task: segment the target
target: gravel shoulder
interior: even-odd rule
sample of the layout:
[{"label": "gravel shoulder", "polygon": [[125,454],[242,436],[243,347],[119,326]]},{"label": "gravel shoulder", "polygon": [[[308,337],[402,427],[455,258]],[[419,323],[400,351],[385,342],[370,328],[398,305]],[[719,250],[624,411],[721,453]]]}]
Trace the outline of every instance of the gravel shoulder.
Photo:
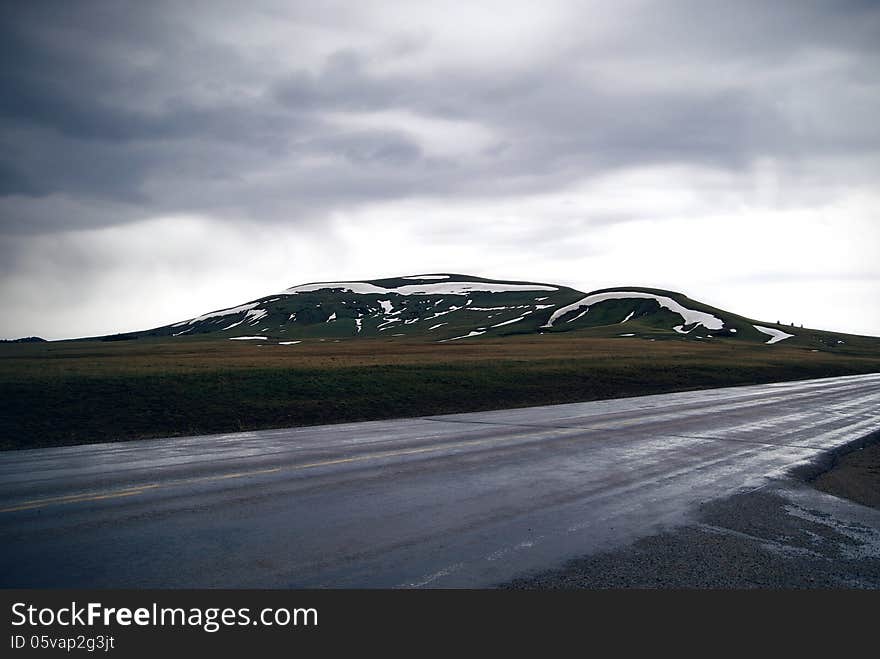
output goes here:
[{"label": "gravel shoulder", "polygon": [[816,477],[812,482],[817,489],[839,497],[845,498],[866,506],[880,509],[880,440],[872,444],[839,457],[832,468]]},{"label": "gravel shoulder", "polygon": [[760,488],[703,504],[690,523],[641,539],[627,547],[574,560],[559,568],[522,577],[498,587],[512,589],[605,589],[610,588],[663,589],[880,589],[880,432],[854,443],[787,478],[772,480]]}]

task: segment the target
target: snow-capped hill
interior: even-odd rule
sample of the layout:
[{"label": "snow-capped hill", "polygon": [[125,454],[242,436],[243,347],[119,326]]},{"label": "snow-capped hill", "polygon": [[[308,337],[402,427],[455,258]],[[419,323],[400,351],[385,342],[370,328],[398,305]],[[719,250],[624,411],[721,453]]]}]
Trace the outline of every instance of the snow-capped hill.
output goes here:
[{"label": "snow-capped hill", "polygon": [[[795,333],[788,333],[776,328],[767,328],[741,316],[694,301],[677,292],[637,287],[626,287],[596,291],[553,311],[541,329],[545,331],[557,331],[569,329],[604,329],[609,332],[614,326],[627,324],[625,332],[619,332],[616,336],[638,337],[658,339],[671,333],[683,337],[704,341],[722,338],[756,341],[771,344],[797,337]],[[640,327],[642,332],[633,331]]]},{"label": "snow-capped hill", "polygon": [[[611,291],[609,292],[592,294],[572,304],[568,305],[553,312],[544,328],[552,328],[555,321],[571,313],[583,310],[576,316],[567,322],[572,322],[586,314],[590,307],[609,300],[653,300],[661,307],[681,316],[683,324],[672,328],[678,330],[682,330],[684,326],[701,326],[708,330],[721,330],[724,326],[724,321],[709,313],[694,310],[686,307],[669,297],[655,294],[636,291]],[[633,310],[622,323],[630,319],[636,314]]]},{"label": "snow-capped hill", "polygon": [[568,304],[580,294],[570,288],[533,282],[493,280],[465,275],[437,273],[367,281],[316,282],[294,286],[272,296],[226,309],[206,313],[153,332],[178,336],[212,333],[229,334],[228,338],[255,334],[288,338],[338,338],[372,336],[423,336],[441,341],[474,331],[479,335],[519,323],[523,324],[523,331],[533,332],[546,318],[544,312],[562,304]]},{"label": "snow-capped hill", "polygon": [[135,335],[185,337],[208,335],[262,344],[297,345],[305,340],[336,340],[372,337],[401,337],[443,343],[465,343],[487,337],[501,337],[514,334],[557,334],[651,340],[669,339],[703,341],[734,340],[786,345],[807,343],[822,348],[838,349],[847,343],[843,336],[755,321],[700,303],[676,292],[638,287],[613,288],[584,293],[565,286],[523,281],[503,281],[450,273],[432,273],[366,281],[317,282],[294,286],[276,294],[225,309],[210,312],[167,326]]}]

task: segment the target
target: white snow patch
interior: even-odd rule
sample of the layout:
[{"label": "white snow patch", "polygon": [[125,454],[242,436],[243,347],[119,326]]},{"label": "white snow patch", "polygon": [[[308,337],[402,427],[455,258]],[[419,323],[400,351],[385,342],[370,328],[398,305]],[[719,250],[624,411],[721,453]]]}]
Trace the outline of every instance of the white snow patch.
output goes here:
[{"label": "white snow patch", "polygon": [[449,279],[449,275],[419,275],[415,276],[403,277],[403,279],[410,280],[438,280]]},{"label": "white snow patch", "polygon": [[548,297],[539,297],[534,299],[538,302],[548,299]]},{"label": "white snow patch", "polygon": [[262,336],[242,336],[240,337],[230,337],[229,341],[230,340],[267,340],[268,337]]},{"label": "white snow patch", "polygon": [[471,331],[469,334],[461,336],[451,338],[439,341],[440,342],[446,342],[453,341],[461,339],[469,338],[481,335],[485,333],[484,331]]},{"label": "white snow patch", "polygon": [[290,288],[282,292],[284,294],[294,294],[312,292],[322,290],[340,289],[347,292],[362,294],[383,294],[389,292],[389,289],[362,282],[329,282],[325,283],[314,283],[301,285]]},{"label": "white snow patch", "polygon": [[[587,309],[582,312],[576,316],[565,322],[569,323],[574,322],[585,315],[588,311],[590,309]],[[544,325],[546,326],[544,327],[549,326],[549,322],[548,325]]]},{"label": "white snow patch", "polygon": [[212,318],[235,314],[250,310],[259,306],[260,302],[255,302],[227,309],[211,312],[194,318],[188,321],[183,321],[172,326],[177,327],[186,324],[191,324]]},{"label": "white snow patch", "polygon": [[625,323],[633,317],[635,313],[635,311],[633,311],[629,313],[629,314],[622,322],[621,320],[621,324]]},{"label": "white snow patch", "polygon": [[355,321],[357,333],[360,333],[362,329],[362,319],[363,318],[359,317],[355,319]]},{"label": "white snow patch", "polygon": [[431,316],[430,316],[424,320],[430,320],[438,317],[444,315],[460,310],[465,307],[456,306],[452,305],[448,310],[440,312],[436,312]]},{"label": "white snow patch", "polygon": [[733,328],[732,327],[729,331],[732,333],[737,333],[737,329]]},{"label": "white snow patch", "polygon": [[291,321],[295,321],[296,317],[296,313],[295,312],[290,314],[288,320]]},{"label": "white snow patch", "polygon": [[556,310],[552,315],[544,327],[549,329],[557,319],[565,314],[583,307],[588,307],[607,300],[628,299],[632,298],[641,299],[654,299],[660,306],[680,315],[684,321],[684,325],[701,325],[707,329],[714,330],[723,329],[723,321],[711,314],[688,309],[669,297],[646,293],[630,291],[613,291],[615,292],[600,293],[587,296],[579,301]]},{"label": "white snow patch", "polygon": [[480,282],[444,282],[406,285],[395,288],[386,288],[363,282],[330,282],[306,284],[286,289],[283,294],[293,294],[311,292],[320,290],[341,289],[352,293],[365,294],[433,295],[438,294],[465,295],[475,292],[549,291],[557,291],[556,287],[534,284],[515,284]]},{"label": "white snow patch", "polygon": [[623,337],[633,337],[636,335],[632,333],[627,333],[625,334],[621,334],[618,336]]},{"label": "white snow patch", "polygon": [[795,335],[784,332],[783,331],[758,325],[753,325],[754,328],[759,331],[772,337],[767,341],[765,342],[768,346],[795,336]]},{"label": "white snow patch", "polygon": [[327,319],[325,322],[330,323],[328,322],[335,321],[337,318],[336,312],[333,312]]},{"label": "white snow patch", "polygon": [[427,328],[430,330],[428,331],[436,329],[444,325],[448,324],[447,322],[443,322],[432,326],[433,327]]},{"label": "white snow patch", "polygon": [[494,328],[503,326],[507,325],[521,321],[525,319],[525,315],[519,317],[499,323],[491,326]]},{"label": "white snow patch", "polygon": [[301,343],[303,341],[298,340],[296,341],[279,342],[278,345],[293,345]]},{"label": "white snow patch", "polygon": [[252,325],[257,323],[260,320],[268,315],[268,311],[261,309],[254,309],[249,311],[248,311],[245,317],[241,322],[247,322]]},{"label": "white snow patch", "polygon": [[385,313],[391,313],[393,310],[393,305],[390,300],[379,300],[378,302],[382,308]]}]

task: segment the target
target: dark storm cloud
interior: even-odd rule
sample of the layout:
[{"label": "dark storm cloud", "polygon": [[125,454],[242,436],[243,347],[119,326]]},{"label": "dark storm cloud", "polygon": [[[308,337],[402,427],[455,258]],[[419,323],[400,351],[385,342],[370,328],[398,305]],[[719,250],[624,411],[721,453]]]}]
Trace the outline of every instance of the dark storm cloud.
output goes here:
[{"label": "dark storm cloud", "polygon": [[328,57],[323,69],[318,75],[302,71],[295,72],[278,84],[274,93],[284,105],[295,111],[318,111],[330,109],[343,110],[373,110],[396,106],[405,101],[407,94],[403,91],[415,81],[401,79],[372,77],[366,72],[364,58],[355,51],[346,50],[337,52]]},{"label": "dark storm cloud", "polygon": [[[546,191],[611,169],[665,163],[744,169],[759,155],[802,160],[828,153],[877,152],[877,85],[867,69],[877,58],[878,11],[873,3],[809,2],[760,4],[687,2],[640,5],[613,37],[579,41],[577,21],[590,22],[589,11],[576,16],[557,54],[487,77],[484,68],[429,67],[395,73],[375,73],[374,54],[353,46],[340,48],[313,67],[293,64],[272,73],[261,69],[244,44],[198,29],[205,16],[229,12],[227,27],[234,35],[238,4],[21,2],[3,4],[0,37],[0,228],[5,233],[47,232],[131,221],[164,213],[188,212],[271,221],[309,221],[340,205],[420,195],[504,195]],[[348,127],[339,123],[339,114],[404,111],[417,116],[487,126],[494,140],[480,151],[459,156],[432,153],[402,125]],[[815,88],[787,85],[783,72],[798,69],[813,51],[838,57],[834,74],[802,74]],[[405,58],[418,53],[429,37],[390,35],[402,44],[391,57]],[[838,113],[827,99],[845,87]],[[302,19],[291,9],[291,22]]]}]

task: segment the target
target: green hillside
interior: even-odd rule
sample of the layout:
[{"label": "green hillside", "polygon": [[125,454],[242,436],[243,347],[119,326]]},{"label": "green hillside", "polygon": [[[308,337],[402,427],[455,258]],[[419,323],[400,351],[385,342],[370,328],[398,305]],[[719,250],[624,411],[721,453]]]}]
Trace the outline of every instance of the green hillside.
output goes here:
[{"label": "green hillside", "polygon": [[878,345],[878,339],[784,325],[747,318],[691,299],[678,292],[640,287],[621,287],[585,293],[560,285],[518,281],[503,281],[458,274],[427,274],[366,281],[305,284],[230,308],[206,313],[177,323],[140,332],[103,337],[104,341],[165,337],[176,339],[201,336],[262,344],[290,344],[294,342],[378,338],[408,338],[441,343],[517,335],[574,333],[591,337],[712,342],[719,340],[777,345],[795,345],[821,351],[845,351],[850,348],[862,349]]}]

